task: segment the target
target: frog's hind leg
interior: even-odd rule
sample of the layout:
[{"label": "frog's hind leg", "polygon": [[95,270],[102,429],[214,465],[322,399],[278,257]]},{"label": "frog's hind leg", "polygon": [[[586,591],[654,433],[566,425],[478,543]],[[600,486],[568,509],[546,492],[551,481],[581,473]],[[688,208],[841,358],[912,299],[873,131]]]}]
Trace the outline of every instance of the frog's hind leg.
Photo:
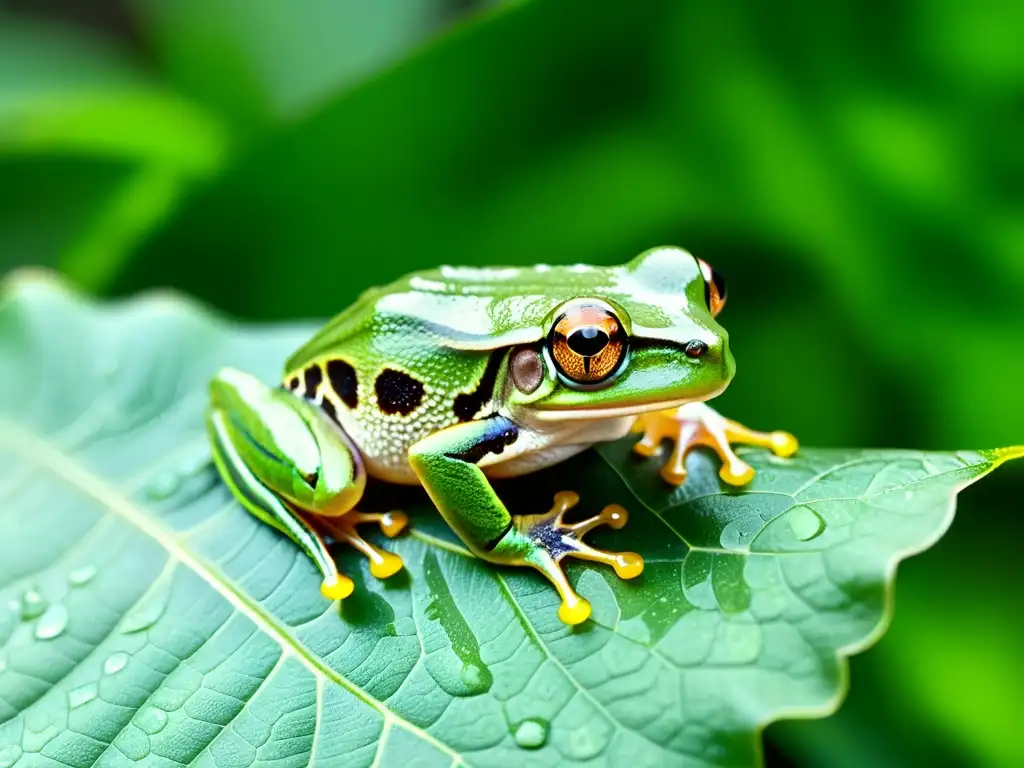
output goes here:
[{"label": "frog's hind leg", "polygon": [[722,480],[731,485],[744,485],[754,477],[754,469],[737,456],[732,448],[733,444],[749,445],[768,448],[777,456],[786,457],[792,456],[798,448],[798,440],[787,431],[757,432],[723,417],[704,403],[689,403],[677,408],[639,415],[632,429],[644,435],[634,446],[634,451],[649,458],[659,452],[662,441],[667,438],[673,441],[673,448],[660,473],[665,481],[674,485],[681,485],[686,479],[685,460],[690,451],[699,446],[709,447],[720,457],[722,464],[719,474]]},{"label": "frog's hind leg", "polygon": [[349,596],[355,587],[353,581],[339,572],[322,538],[301,515],[262,484],[249,469],[238,452],[230,437],[230,431],[223,413],[212,411],[206,419],[211,441],[213,459],[221,475],[233,494],[251,514],[282,532],[300,547],[313,561],[322,576],[321,593],[330,600],[340,600]]},{"label": "frog's hind leg", "polygon": [[[515,529],[525,540],[541,546],[529,547],[520,560],[540,571],[554,584],[562,599],[558,614],[563,623],[574,625],[583,621],[590,615],[590,604],[573,590],[561,566],[561,561],[567,556],[611,565],[621,579],[633,579],[642,573],[644,562],[639,555],[629,552],[611,552],[593,547],[582,541],[581,537],[594,528],[604,525],[620,530],[629,519],[625,508],[614,504],[606,506],[599,514],[575,523],[564,523],[564,514],[579,502],[578,494],[568,491],[556,493],[551,509],[544,514],[515,517]],[[503,547],[516,548],[516,542],[502,542]]]},{"label": "frog's hind leg", "polygon": [[394,539],[408,524],[408,517],[402,512],[374,513],[366,513],[350,511],[343,515],[335,517],[318,517],[317,525],[328,532],[336,541],[349,545],[367,557],[370,563],[371,574],[378,579],[386,579],[401,570],[404,564],[400,556],[375,547],[363,538],[356,530],[356,525],[367,523],[377,523],[386,537]]}]

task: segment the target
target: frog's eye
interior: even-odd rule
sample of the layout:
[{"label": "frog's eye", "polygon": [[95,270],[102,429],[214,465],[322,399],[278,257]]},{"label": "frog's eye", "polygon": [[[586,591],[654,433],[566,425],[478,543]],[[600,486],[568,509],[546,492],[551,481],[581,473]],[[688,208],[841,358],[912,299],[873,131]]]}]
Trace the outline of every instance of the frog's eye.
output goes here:
[{"label": "frog's eye", "polygon": [[697,258],[705,283],[705,301],[712,316],[717,316],[725,304],[727,295],[725,281],[721,274],[705,261]]},{"label": "frog's eye", "polygon": [[556,321],[549,338],[550,353],[560,373],[572,382],[587,385],[600,383],[616,372],[625,356],[627,345],[627,336],[618,318],[605,307],[583,304],[569,309]]}]

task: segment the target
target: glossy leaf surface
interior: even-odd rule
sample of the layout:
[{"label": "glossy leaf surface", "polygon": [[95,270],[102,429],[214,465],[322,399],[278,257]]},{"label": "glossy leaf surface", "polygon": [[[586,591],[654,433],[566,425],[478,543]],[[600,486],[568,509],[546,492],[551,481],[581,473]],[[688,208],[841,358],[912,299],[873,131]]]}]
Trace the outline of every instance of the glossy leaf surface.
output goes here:
[{"label": "glossy leaf surface", "polygon": [[209,465],[202,421],[206,380],[219,365],[235,364],[273,381],[280,362],[312,329],[231,326],[180,298],[157,296],[104,307],[89,304],[48,279],[26,276],[7,282],[0,311],[0,765],[92,764],[307,765],[469,764],[748,765],[759,760],[758,730],[771,719],[831,712],[845,687],[844,656],[868,644],[885,624],[896,562],[933,542],[950,524],[955,492],[1016,453],[805,450],[788,462],[748,451],[759,474],[749,489],[724,491],[707,456],[692,456],[690,481],[680,490],[664,487],[653,464],[634,459],[627,442],[609,445],[532,479],[498,488],[519,512],[548,507],[551,492],[572,484],[581,492],[583,511],[617,501],[633,513],[628,527],[594,540],[639,551],[648,561],[643,578],[626,584],[599,567],[574,566],[570,575],[594,607],[594,619],[574,631],[557,622],[555,592],[534,574],[489,566],[467,556],[419,491],[377,488],[363,508],[403,507],[412,514],[413,532],[390,544],[408,564],[405,573],[380,583],[351,552],[338,552],[342,568],[356,580],[357,592],[340,608],[320,597],[315,569],[289,542],[235,505]]}]

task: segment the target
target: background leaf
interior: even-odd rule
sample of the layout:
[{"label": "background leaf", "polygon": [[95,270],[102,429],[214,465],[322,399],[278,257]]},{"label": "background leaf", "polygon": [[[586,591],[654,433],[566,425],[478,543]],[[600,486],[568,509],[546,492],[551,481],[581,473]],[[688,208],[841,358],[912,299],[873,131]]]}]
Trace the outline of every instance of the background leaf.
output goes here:
[{"label": "background leaf", "polygon": [[467,555],[420,492],[379,486],[365,508],[401,506],[412,513],[414,531],[392,544],[408,564],[404,574],[382,584],[349,552],[339,552],[343,569],[357,581],[357,592],[339,608],[320,598],[315,568],[289,542],[236,505],[209,465],[202,419],[206,379],[219,364],[240,365],[272,381],[275,367],[312,329],[303,326],[252,328],[232,326],[179,299],[162,295],[108,307],[87,304],[47,278],[25,277],[8,282],[0,310],[0,340],[14,353],[0,358],[0,492],[5,500],[0,516],[0,763],[9,766],[41,756],[73,766],[141,761],[241,765],[273,760],[297,765],[330,757],[350,765],[421,761],[501,766],[529,754],[531,763],[750,764],[760,757],[756,734],[765,723],[784,716],[825,714],[835,708],[845,684],[844,656],[872,641],[885,623],[895,562],[933,542],[949,525],[956,491],[1019,452],[803,451],[794,461],[748,452],[760,474],[744,492],[724,491],[707,456],[693,455],[687,485],[670,491],[658,480],[655,463],[633,460],[627,442],[608,445],[524,483],[506,482],[499,489],[515,509],[533,511],[574,476],[587,506],[620,501],[634,510],[629,527],[603,536],[605,545],[636,548],[648,561],[640,583],[621,582],[604,570],[575,565],[570,576],[595,607],[593,620],[574,632],[556,620],[557,596],[540,578],[520,570],[494,568]]},{"label": "background leaf", "polygon": [[381,70],[433,33],[469,9],[489,5],[485,2],[452,2],[448,0],[399,0],[378,5],[342,0],[304,0],[300,14],[295,9],[269,0],[132,0],[135,15],[151,42],[170,81],[229,118],[242,133],[250,133],[303,117],[327,99],[356,82]]},{"label": "background leaf", "polygon": [[221,164],[227,141],[216,121],[185,99],[160,85],[110,41],[94,40],[64,26],[6,16],[0,16],[0,168],[4,181],[0,191],[0,268],[24,264],[56,264],[81,285],[95,290],[103,288],[114,278],[139,238],[170,211],[190,182],[211,175]]}]

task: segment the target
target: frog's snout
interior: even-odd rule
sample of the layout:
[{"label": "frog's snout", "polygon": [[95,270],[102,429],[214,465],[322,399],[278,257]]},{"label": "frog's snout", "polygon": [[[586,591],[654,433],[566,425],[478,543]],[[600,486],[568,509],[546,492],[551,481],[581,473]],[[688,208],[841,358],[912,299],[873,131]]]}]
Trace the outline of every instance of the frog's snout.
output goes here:
[{"label": "frog's snout", "polygon": [[727,382],[731,379],[735,371],[735,362],[730,349],[727,336],[723,334],[712,337],[695,338],[683,345],[683,352],[692,362],[700,364],[702,368],[706,367],[708,375],[715,375]]}]

